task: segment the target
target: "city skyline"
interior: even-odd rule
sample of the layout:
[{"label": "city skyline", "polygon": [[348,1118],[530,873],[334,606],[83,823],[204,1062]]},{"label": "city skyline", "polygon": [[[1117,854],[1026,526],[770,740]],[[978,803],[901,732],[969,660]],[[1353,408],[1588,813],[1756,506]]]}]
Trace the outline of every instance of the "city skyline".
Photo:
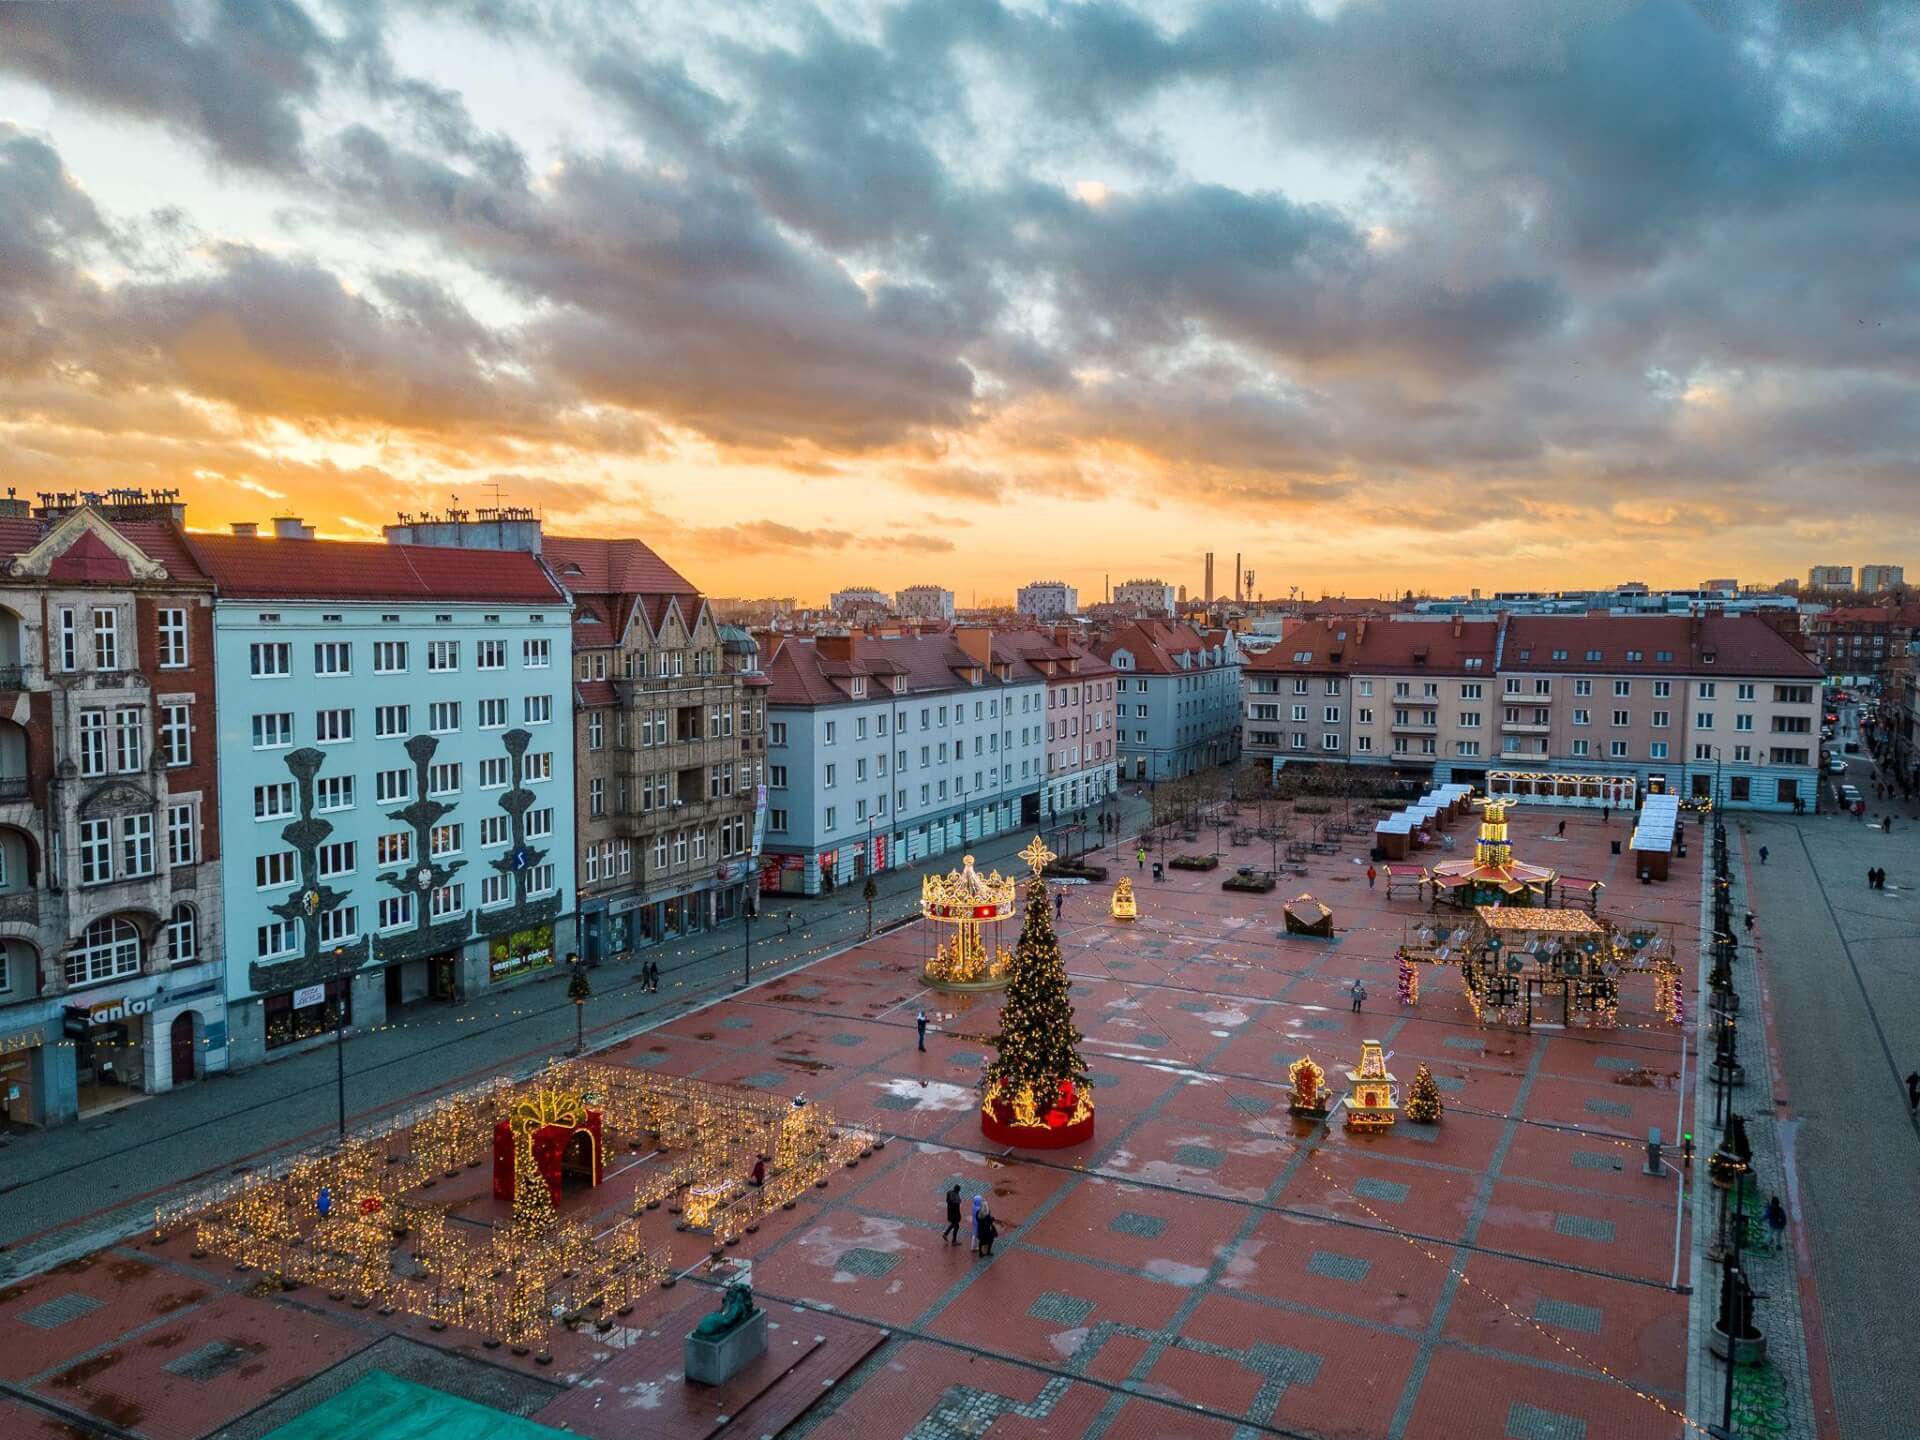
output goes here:
[{"label": "city skyline", "polygon": [[1716,572],[1768,578],[1803,572],[1809,556],[1902,550],[1913,438],[1915,324],[1906,267],[1915,99],[1876,62],[1913,53],[1920,24],[1905,8],[1650,4],[1558,14],[1519,4],[1190,6],[1177,22],[1128,6],[879,5],[859,11],[623,13],[526,4],[377,6],[293,0],[278,6],[4,6],[0,25],[0,461],[21,493],[135,484],[185,487],[199,524],[300,513],[327,536],[371,536],[398,511],[492,501],[534,505],[557,531],[637,534],[684,559],[711,593],[825,592],[824,573],[899,587],[941,572],[986,595],[1058,573],[1087,593],[1123,570],[1194,586],[1202,550],[1255,556],[1267,593],[1491,589],[1549,571],[1566,587],[1693,575],[1710,540]]}]

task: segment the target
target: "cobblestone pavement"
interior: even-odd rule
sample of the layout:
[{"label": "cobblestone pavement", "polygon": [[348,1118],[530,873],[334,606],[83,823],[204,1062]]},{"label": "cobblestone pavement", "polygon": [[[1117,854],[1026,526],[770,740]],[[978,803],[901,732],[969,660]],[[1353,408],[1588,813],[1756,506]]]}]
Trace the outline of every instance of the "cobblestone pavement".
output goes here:
[{"label": "cobblestone pavement", "polygon": [[[336,1059],[329,1045],[179,1089],[89,1120],[0,1142],[0,1280],[18,1277],[128,1233],[149,1218],[157,1195],[328,1135],[336,1125]],[[457,1007],[429,1002],[409,1008],[397,1023],[346,1039],[348,1124],[355,1126],[484,1076],[534,1067],[575,1044],[573,1006],[563,998],[564,977],[555,976]],[[644,1031],[730,992],[741,981],[745,930],[734,926],[653,947],[628,962],[591,971],[596,994],[587,1007],[589,1045],[602,1044]],[[753,978],[757,981],[791,971],[862,938],[868,917],[857,887],[827,898],[766,896],[762,918],[753,927]],[[920,866],[879,875],[876,927],[917,913]],[[1025,829],[974,846],[982,862],[1006,863],[1031,836]],[[661,993],[643,994],[637,979],[643,959],[653,959],[663,970]],[[1144,799],[1122,796],[1122,828],[1130,832],[1146,820]],[[936,869],[958,864],[954,853],[930,862]]]},{"label": "cobblestone pavement", "polygon": [[[1100,1108],[1094,1140],[1068,1151],[1014,1155],[984,1141],[974,1088],[1000,997],[922,989],[929,927],[907,926],[664,1023],[606,1053],[610,1062],[809,1097],[890,1141],[738,1246],[765,1300],[823,1310],[885,1338],[782,1439],[1017,1436],[1357,1440],[1679,1440],[1686,1379],[1686,1300],[1671,1279],[1690,1234],[1673,1180],[1639,1174],[1644,1131],[1676,1123],[1680,1038],[1654,1016],[1651,979],[1624,984],[1617,1030],[1480,1029],[1452,973],[1428,970],[1417,1007],[1394,1003],[1394,951],[1425,913],[1417,900],[1367,888],[1361,839],[1271,896],[1224,894],[1217,873],[1174,872],[1158,885],[1122,862],[1140,891],[1137,923],[1110,918],[1107,885],[1067,888],[1060,935]],[[182,1440],[243,1420],[269,1395],[390,1335],[573,1388],[602,1387],[624,1344],[686,1303],[686,1289],[652,1294],[617,1338],[555,1332],[553,1366],[482,1348],[479,1335],[351,1308],[320,1293],[255,1294],[220,1256],[194,1258],[176,1237],[160,1247],[116,1245],[0,1291],[0,1407],[18,1399],[88,1431],[87,1416],[126,1415],[119,1434]],[[1337,1092],[1365,1037],[1383,1042],[1403,1088],[1420,1062],[1430,1065],[1449,1107],[1441,1123],[1369,1135],[1294,1119],[1286,1113],[1286,1066],[1304,1051],[1321,1060]],[[1696,849],[1665,886],[1630,885],[1597,817],[1571,816],[1564,841],[1552,835],[1558,813],[1527,812],[1511,826],[1518,853],[1614,884],[1602,907],[1619,918],[1691,924],[1703,859]],[[953,1182],[990,1202],[1004,1230],[990,1259],[941,1242],[942,1194]],[[1333,906],[1333,940],[1282,936],[1279,902],[1299,886]],[[712,1240],[655,1217],[646,1246],[678,1270],[705,1261]],[[476,1192],[465,1212],[482,1225],[500,1217],[499,1202]],[[924,1005],[932,1022],[925,1052],[915,1047],[914,1012]],[[270,1364],[227,1364],[246,1345],[265,1346]],[[1347,987],[1358,977],[1374,997],[1356,1014]]]},{"label": "cobblestone pavement", "polygon": [[[1835,814],[1803,819],[1743,819],[1737,884],[1747,884],[1771,1012],[1773,1055],[1783,1087],[1779,1141],[1791,1160],[1781,1176],[1792,1217],[1793,1265],[1816,1297],[1812,1343],[1817,1433],[1855,1440],[1910,1440],[1920,1429],[1920,1366],[1914,1365],[1911,1321],[1916,1274],[1920,1274],[1920,1135],[1907,1105],[1903,1077],[1920,1066],[1920,825],[1903,812],[1890,835],[1873,822]],[[1790,1323],[1778,1298],[1762,1307],[1761,1322],[1770,1334]],[[1766,1108],[1752,1078],[1741,1097],[1750,1114]],[[1872,866],[1889,871],[1885,891],[1869,890],[1865,876]],[[1752,1036],[1742,1039],[1750,1077],[1760,1069]],[[1871,780],[1856,774],[1853,781],[1871,795]],[[1764,867],[1757,858],[1761,844],[1770,851]],[[1831,1414],[1819,1397],[1830,1388]]]}]

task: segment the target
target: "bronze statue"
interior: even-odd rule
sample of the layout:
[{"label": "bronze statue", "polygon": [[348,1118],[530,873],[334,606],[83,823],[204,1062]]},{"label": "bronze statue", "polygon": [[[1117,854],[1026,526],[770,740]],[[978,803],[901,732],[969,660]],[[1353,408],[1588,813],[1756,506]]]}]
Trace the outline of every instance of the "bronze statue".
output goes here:
[{"label": "bronze statue", "polygon": [[752,1298],[750,1283],[743,1278],[729,1282],[723,1289],[720,1308],[702,1319],[693,1332],[694,1337],[704,1339],[719,1339],[750,1319],[756,1311]]}]

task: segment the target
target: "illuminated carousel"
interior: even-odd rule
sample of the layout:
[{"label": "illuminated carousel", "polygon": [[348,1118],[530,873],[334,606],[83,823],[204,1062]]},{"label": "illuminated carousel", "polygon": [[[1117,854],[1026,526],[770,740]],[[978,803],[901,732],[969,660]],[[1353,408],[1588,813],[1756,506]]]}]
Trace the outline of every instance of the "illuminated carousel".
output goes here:
[{"label": "illuminated carousel", "polygon": [[[961,868],[940,876],[923,877],[921,917],[946,929],[923,968],[923,982],[932,987],[953,990],[991,990],[1005,987],[1011,955],[1000,942],[1000,925],[1016,911],[1017,883],[995,871],[983,876],[976,870],[973,855],[965,855]],[[982,930],[992,925],[991,948]]]},{"label": "illuminated carousel", "polygon": [[1550,901],[1558,875],[1554,869],[1515,861],[1506,821],[1507,801],[1491,799],[1485,801],[1479,836],[1472,860],[1444,861],[1430,867],[1428,878],[1436,904],[1443,895],[1457,906],[1465,908],[1508,903],[1531,903],[1536,899]]}]

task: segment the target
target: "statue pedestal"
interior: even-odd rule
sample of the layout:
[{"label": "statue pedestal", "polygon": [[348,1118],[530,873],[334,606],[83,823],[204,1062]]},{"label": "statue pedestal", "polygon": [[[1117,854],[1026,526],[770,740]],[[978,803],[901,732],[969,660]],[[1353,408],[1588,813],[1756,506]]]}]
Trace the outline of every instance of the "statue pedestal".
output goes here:
[{"label": "statue pedestal", "polygon": [[756,1309],[746,1320],[724,1335],[713,1339],[690,1335],[685,1340],[684,1373],[689,1382],[712,1386],[723,1384],[766,1353],[768,1321],[765,1309]]}]

